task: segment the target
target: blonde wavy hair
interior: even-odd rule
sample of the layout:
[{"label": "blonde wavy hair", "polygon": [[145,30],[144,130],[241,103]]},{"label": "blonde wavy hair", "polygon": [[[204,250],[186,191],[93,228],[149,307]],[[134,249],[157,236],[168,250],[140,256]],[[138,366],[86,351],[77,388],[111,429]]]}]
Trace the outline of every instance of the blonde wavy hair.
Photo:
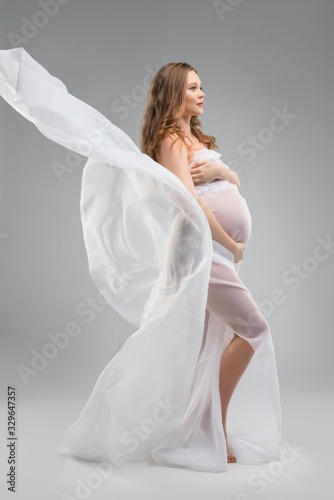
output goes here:
[{"label": "blonde wavy hair", "polygon": [[[190,70],[197,72],[191,65],[183,62],[176,63],[168,63],[161,67],[154,77],[149,88],[147,102],[141,129],[140,144],[142,152],[148,155],[156,161],[161,142],[167,136],[176,135],[173,144],[177,139],[181,139],[190,153],[190,147],[186,142],[186,136],[182,129],[176,124],[178,118],[182,116],[185,108],[185,97],[187,82],[187,77]],[[192,116],[190,120],[191,133],[203,144],[209,149],[217,149],[215,137],[206,135],[202,132],[202,126],[200,121],[197,116]]]}]

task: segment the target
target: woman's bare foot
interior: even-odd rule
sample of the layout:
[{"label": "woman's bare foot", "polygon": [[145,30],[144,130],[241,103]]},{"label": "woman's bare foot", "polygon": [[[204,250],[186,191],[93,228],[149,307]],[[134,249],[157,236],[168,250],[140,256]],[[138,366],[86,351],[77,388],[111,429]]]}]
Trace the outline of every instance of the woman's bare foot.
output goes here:
[{"label": "woman's bare foot", "polygon": [[234,336],[226,348],[221,358],[219,376],[219,388],[222,412],[222,420],[226,442],[227,458],[228,463],[235,463],[236,459],[227,446],[226,431],[226,425],[227,409],[233,393],[241,377],[254,354],[254,350],[248,341],[234,334]]},{"label": "woman's bare foot", "polygon": [[236,457],[232,454],[230,452],[227,446],[227,462],[230,463],[236,463]]},{"label": "woman's bare foot", "polygon": [[236,457],[230,452],[227,441],[226,426],[227,425],[223,425],[225,438],[227,454],[227,462],[230,463],[236,463]]}]

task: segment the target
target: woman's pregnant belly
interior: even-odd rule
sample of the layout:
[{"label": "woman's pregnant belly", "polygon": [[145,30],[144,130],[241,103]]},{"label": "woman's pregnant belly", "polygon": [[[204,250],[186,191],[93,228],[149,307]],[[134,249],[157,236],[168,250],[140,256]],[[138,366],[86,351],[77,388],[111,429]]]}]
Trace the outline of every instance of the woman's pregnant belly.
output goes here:
[{"label": "woman's pregnant belly", "polygon": [[210,209],[217,219],[220,224],[226,232],[234,241],[247,243],[251,235],[251,216],[245,199],[241,196],[237,187],[225,181],[217,181],[213,189],[203,190],[204,185],[198,193]]}]

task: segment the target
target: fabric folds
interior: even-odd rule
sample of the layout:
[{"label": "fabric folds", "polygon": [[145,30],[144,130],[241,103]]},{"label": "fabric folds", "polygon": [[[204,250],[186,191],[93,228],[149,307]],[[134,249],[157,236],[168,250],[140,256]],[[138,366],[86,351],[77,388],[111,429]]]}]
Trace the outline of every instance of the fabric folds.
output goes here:
[{"label": "fabric folds", "polygon": [[[64,440],[71,453],[89,460],[108,461],[119,464],[126,460],[154,459],[157,464],[217,472],[227,470],[226,447],[222,426],[218,381],[219,361],[234,332],[219,317],[206,311],[212,261],[231,262],[213,242],[208,221],[199,205],[176,176],[141,152],[130,138],[98,111],[70,94],[59,79],[51,75],[22,48],[0,50],[0,93],[13,108],[33,123],[47,138],[88,158],[83,170],[81,190],[80,210],[89,268],[93,280],[109,304],[126,320],[138,328],[104,369],[77,421],[65,431]],[[254,362],[236,393],[231,410],[232,421],[230,445],[240,463],[256,463],[278,458],[281,427],[279,393],[273,344],[270,334],[257,348]],[[204,333],[205,320],[209,325]]]}]

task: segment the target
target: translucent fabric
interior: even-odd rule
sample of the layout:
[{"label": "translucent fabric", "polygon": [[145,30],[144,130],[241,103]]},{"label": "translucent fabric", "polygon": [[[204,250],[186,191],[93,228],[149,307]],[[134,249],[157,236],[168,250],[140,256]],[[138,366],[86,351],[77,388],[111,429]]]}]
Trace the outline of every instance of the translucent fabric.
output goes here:
[{"label": "translucent fabric", "polygon": [[[93,108],[68,93],[64,83],[51,75],[22,48],[0,51],[0,93],[12,107],[33,123],[47,138],[88,157],[83,171],[80,209],[89,268],[92,278],[105,298],[120,315],[138,328],[104,369],[77,421],[65,431],[64,442],[72,454],[89,460],[110,461],[116,465],[128,460],[153,459],[157,464],[217,472],[227,470],[226,444],[222,425],[218,375],[221,356],[235,332],[247,339],[255,350],[255,354],[233,396],[228,415],[229,447],[240,463],[259,463],[278,458],[281,429],[280,399],[273,344],[268,324],[240,279],[231,253],[211,237],[210,227],[200,206],[176,176],[141,152],[128,136]],[[226,230],[233,237],[249,241],[251,220],[246,203],[235,186],[225,181],[214,181],[198,191]],[[221,161],[218,152],[205,150],[198,155]]]}]

